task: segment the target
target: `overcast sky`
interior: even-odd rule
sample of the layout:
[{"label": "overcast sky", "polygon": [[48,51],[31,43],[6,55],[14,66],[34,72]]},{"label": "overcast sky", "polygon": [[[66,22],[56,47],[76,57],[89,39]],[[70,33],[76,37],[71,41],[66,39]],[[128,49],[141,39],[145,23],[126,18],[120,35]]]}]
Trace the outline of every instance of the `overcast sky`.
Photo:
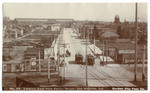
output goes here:
[{"label": "overcast sky", "polygon": [[[55,3],[51,4],[43,3],[33,3],[35,4],[29,3],[24,3],[20,4],[12,3],[4,3],[3,6],[3,12],[4,16],[7,16],[11,18],[72,18],[76,20],[87,20],[106,21],[113,21],[115,15],[119,15],[121,21],[124,21],[125,18],[128,21],[134,21],[135,19],[135,3]],[[139,3],[138,6],[138,13],[139,21],[142,21],[147,22],[147,3]]]}]

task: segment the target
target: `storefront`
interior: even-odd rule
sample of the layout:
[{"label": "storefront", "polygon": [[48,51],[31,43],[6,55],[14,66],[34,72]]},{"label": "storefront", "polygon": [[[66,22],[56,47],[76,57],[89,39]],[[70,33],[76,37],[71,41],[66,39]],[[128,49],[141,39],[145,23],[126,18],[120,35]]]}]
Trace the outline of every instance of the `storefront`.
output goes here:
[{"label": "storefront", "polygon": [[23,66],[22,68],[20,63],[10,62],[12,63],[6,62],[4,62],[3,65],[3,72],[9,72],[7,73],[17,72],[24,71],[24,67]]},{"label": "storefront", "polygon": [[117,52],[116,55],[117,53],[116,58],[117,63],[126,63],[125,59],[129,59],[127,60],[133,59],[133,57],[135,53],[135,51],[133,50],[127,50],[117,49],[116,52]]},{"label": "storefront", "polygon": [[[116,60],[117,63],[126,64],[134,64],[135,62],[135,50],[117,50],[116,53],[117,51]],[[143,57],[144,59],[143,55],[144,57],[144,52],[139,50],[137,56],[137,64],[139,64],[143,63],[143,59],[144,61]],[[145,63],[147,63],[147,56],[145,56]],[[146,55],[146,54],[145,53],[145,55]]]}]

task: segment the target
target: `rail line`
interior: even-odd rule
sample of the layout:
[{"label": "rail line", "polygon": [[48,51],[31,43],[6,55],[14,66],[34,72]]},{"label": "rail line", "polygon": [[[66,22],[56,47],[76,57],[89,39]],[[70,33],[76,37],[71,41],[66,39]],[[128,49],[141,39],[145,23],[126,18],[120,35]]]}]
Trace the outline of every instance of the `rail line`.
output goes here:
[{"label": "rail line", "polygon": [[102,80],[101,79],[101,78],[90,70],[88,69],[89,74],[90,74],[97,80],[105,86],[110,86],[108,83]]},{"label": "rail line", "polygon": [[100,70],[96,67],[95,68],[96,72],[97,71],[105,77],[110,79],[109,80],[113,81],[116,85],[120,86],[124,86],[124,85],[111,76],[105,73],[104,71]]},{"label": "rail line", "polygon": [[[125,86],[123,84],[118,81],[114,78],[107,74],[103,71],[98,70],[97,68],[93,67],[90,69],[89,68],[88,66],[88,73],[94,77],[94,79],[95,79],[99,82],[105,86],[108,86],[106,87],[111,86],[110,84],[105,81],[103,80],[105,79],[99,78],[101,77],[97,75],[100,74],[104,76],[102,77],[109,78],[108,80],[110,80],[115,84],[118,86]],[[94,69],[100,73],[95,74],[94,71]],[[81,65],[84,70],[85,70],[85,65]]]}]

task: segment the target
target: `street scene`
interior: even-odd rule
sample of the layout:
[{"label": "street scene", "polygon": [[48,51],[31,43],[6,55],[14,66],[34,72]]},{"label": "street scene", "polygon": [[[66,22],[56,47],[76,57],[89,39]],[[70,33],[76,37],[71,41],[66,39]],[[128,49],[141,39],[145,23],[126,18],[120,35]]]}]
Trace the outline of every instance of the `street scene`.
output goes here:
[{"label": "street scene", "polygon": [[[2,60],[3,58],[2,67],[2,89],[5,90],[134,90],[147,90],[148,86],[148,72],[147,39],[147,21],[141,20],[143,16],[138,15],[137,11],[141,13],[140,9],[147,7],[147,3],[141,3],[123,4],[128,7],[134,7],[133,20],[131,21],[128,18],[126,15],[116,14],[112,17],[111,21],[106,19],[107,21],[102,20],[98,21],[93,19],[83,20],[77,19],[73,17],[63,18],[56,17],[48,18],[24,17],[17,17],[13,19],[10,18],[9,11],[12,11],[8,9],[15,4],[9,3],[4,4],[4,11],[7,15],[3,15],[3,47]],[[99,4],[90,4],[94,10],[94,6]],[[57,6],[61,6],[66,4],[56,4]],[[54,3],[50,5],[54,5],[54,6],[49,8],[56,8]],[[142,14],[147,16],[146,9],[144,14]],[[45,4],[48,8],[50,4]],[[78,6],[80,4],[74,4],[74,6]],[[106,3],[99,5],[107,5]],[[101,19],[101,16],[97,17]],[[24,4],[20,4],[21,5],[26,5]],[[32,4],[30,5],[37,6]],[[95,17],[94,15],[91,17]]]}]

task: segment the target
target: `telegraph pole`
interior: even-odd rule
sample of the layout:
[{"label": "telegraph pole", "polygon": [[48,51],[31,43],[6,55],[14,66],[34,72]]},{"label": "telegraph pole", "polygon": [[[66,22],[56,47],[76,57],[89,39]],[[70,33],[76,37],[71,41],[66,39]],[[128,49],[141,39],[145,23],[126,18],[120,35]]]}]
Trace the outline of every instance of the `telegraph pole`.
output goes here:
[{"label": "telegraph pole", "polygon": [[[66,44],[65,43],[65,39],[64,41],[64,81],[65,81],[66,75],[66,69],[65,56],[65,48]],[[64,82],[64,83],[65,83],[65,82]]]},{"label": "telegraph pole", "polygon": [[87,32],[85,37],[86,39],[86,87],[88,87],[88,78],[87,67],[88,63],[87,54],[87,35],[88,37]]},{"label": "telegraph pole", "polygon": [[108,40],[106,38],[106,64],[104,65],[107,65],[108,59],[107,61],[108,53]]},{"label": "telegraph pole", "polygon": [[38,47],[39,53],[39,72],[41,72],[41,65],[40,58],[41,60],[40,55],[40,45],[38,45],[39,49]]},{"label": "telegraph pole", "polygon": [[65,84],[66,74],[66,64],[65,55],[66,57],[65,52],[65,48],[68,43],[65,43],[65,35],[64,37],[65,33],[65,29],[64,28],[63,33],[64,44],[62,44],[64,47],[64,82]]},{"label": "telegraph pole", "polygon": [[[59,39],[58,44],[58,55],[57,53],[58,59],[58,65],[57,63],[58,67],[58,81],[61,81],[60,80],[60,74],[59,70],[60,60],[60,47],[59,49],[60,45],[60,36],[58,34],[58,41]],[[59,83],[60,83],[61,82],[59,82]]]},{"label": "telegraph pole", "polygon": [[104,50],[105,52],[104,47],[104,38],[103,41],[103,53],[102,51],[103,57],[103,65],[105,63],[104,60]]},{"label": "telegraph pole", "polygon": [[106,62],[106,66],[108,63],[109,51],[109,38],[107,41],[107,53]]},{"label": "telegraph pole", "polygon": [[136,4],[135,17],[135,36],[136,34],[135,39],[135,68],[134,81],[137,81],[137,47],[138,49],[137,42],[138,36],[137,25],[138,27],[137,18],[137,2]]},{"label": "telegraph pole", "polygon": [[144,72],[145,64],[145,49],[146,51],[145,46],[144,44],[143,56],[143,60],[142,69],[142,79],[144,82],[145,78],[145,74],[144,76],[145,70]]},{"label": "telegraph pole", "polygon": [[96,45],[95,40],[95,31],[93,29],[94,35],[94,55],[95,53],[95,43]]},{"label": "telegraph pole", "polygon": [[48,54],[48,83],[49,85],[50,75],[50,59]]}]

